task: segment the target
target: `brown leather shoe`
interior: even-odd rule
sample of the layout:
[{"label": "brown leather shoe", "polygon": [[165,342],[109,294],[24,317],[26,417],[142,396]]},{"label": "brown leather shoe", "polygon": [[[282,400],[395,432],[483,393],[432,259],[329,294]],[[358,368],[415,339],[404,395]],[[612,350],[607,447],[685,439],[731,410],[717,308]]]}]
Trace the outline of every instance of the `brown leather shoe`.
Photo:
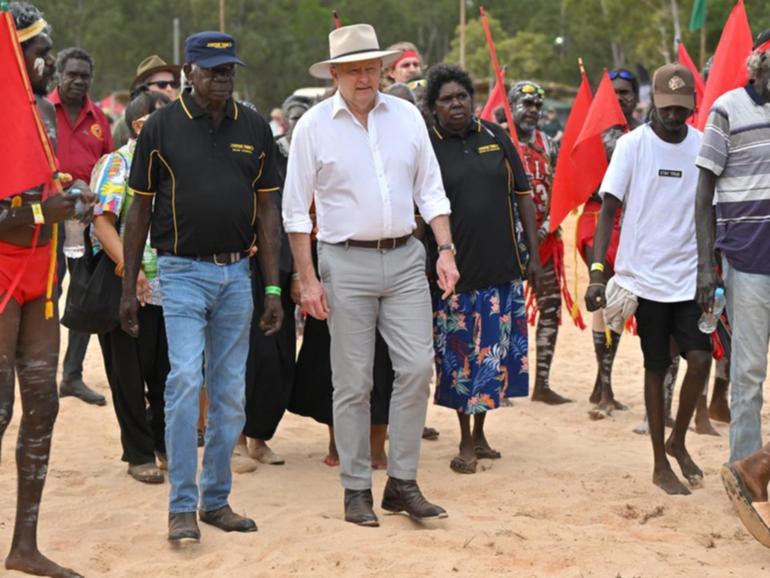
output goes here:
[{"label": "brown leather shoe", "polygon": [[415,480],[400,480],[389,476],[383,495],[382,508],[387,511],[395,513],[404,512],[415,519],[422,520],[441,519],[449,517],[447,512],[441,507],[427,501],[421,492]]},{"label": "brown leather shoe", "polygon": [[199,515],[200,521],[217,527],[227,532],[253,532],[257,531],[257,524],[251,519],[232,512],[231,506],[227,505],[214,511],[199,511]]},{"label": "brown leather shoe", "polygon": [[198,543],[200,540],[200,531],[197,524],[195,512],[185,512],[183,513],[169,513],[168,531],[168,540],[172,542],[183,543],[189,542],[192,543]]},{"label": "brown leather shoe", "polygon": [[379,527],[379,522],[373,510],[373,499],[371,490],[355,490],[345,489],[344,503],[345,511],[345,521],[353,523],[361,526],[372,527]]}]

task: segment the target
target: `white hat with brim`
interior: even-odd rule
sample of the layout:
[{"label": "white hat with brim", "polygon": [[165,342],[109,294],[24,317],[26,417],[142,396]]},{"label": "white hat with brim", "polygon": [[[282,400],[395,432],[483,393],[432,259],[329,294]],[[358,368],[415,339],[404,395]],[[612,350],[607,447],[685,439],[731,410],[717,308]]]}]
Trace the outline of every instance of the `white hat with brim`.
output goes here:
[{"label": "white hat with brim", "polygon": [[366,24],[357,24],[338,28],[329,34],[329,43],[330,59],[313,64],[308,71],[313,77],[321,79],[331,79],[331,65],[345,63],[381,59],[384,67],[396,61],[402,54],[403,50],[381,50],[373,26]]}]

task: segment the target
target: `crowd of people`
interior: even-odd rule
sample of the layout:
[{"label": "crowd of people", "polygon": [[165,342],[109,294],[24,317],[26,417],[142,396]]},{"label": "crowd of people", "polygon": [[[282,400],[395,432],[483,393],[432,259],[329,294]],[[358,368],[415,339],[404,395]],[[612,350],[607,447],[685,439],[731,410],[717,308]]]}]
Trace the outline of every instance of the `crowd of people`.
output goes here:
[{"label": "crowd of people", "polygon": [[[231,475],[285,462],[269,445],[286,410],[329,426],[327,465],[340,468],[345,521],[377,527],[371,470],[388,470],[381,510],[406,513],[418,521],[447,518],[447,510],[427,500],[417,482],[421,441],[440,435],[424,423],[433,381],[435,403],[458,413],[459,449],[448,465],[457,474],[475,474],[479,460],[503,458],[485,434],[486,413],[530,393],[528,323],[536,325],[533,401],[557,406],[571,401],[550,388],[550,375],[567,291],[561,230],[551,228],[549,208],[562,128],[552,113],[544,123],[545,89],[534,80],[513,81],[508,95],[514,127],[479,119],[472,77],[456,65],[425,66],[417,47],[405,41],[381,50],[374,27],[363,23],[337,28],[329,34],[329,56],[308,69],[329,87],[320,98],[291,94],[271,121],[233,94],[239,58],[234,37],[217,31],[188,36],[181,68],[151,54],[138,65],[126,111],[111,124],[89,96],[96,63],[81,47],[53,51],[52,30],[33,4],[10,3],[40,119],[57,154],[63,194],[42,185],[0,201],[0,295],[13,295],[0,315],[0,437],[12,419],[15,377],[19,378],[22,411],[16,455],[19,481],[16,525],[6,567],[41,576],[80,576],[43,556],[37,548],[37,522],[60,395],[103,406],[107,400],[83,382],[82,365],[90,335],[70,329],[58,390],[59,311],[47,311],[46,284],[79,268],[78,256],[64,255],[63,223],[76,217],[86,225],[85,250],[105,260],[122,283],[118,325],[98,335],[128,474],[141,483],[169,482],[168,539],[176,544],[201,540],[198,520],[228,532],[256,532],[256,523],[230,507]],[[747,65],[751,82],[717,99],[703,134],[687,123],[695,109],[695,78],[682,64],[665,64],[654,73],[646,121],[638,122],[639,82],[629,69],[612,70],[609,75],[627,124],[604,132],[609,167],[600,187],[581,209],[576,242],[591,277],[585,295],[597,365],[590,417],[603,420],[626,408],[612,392],[612,367],[625,326],[636,326],[644,359],[644,396],[654,461],[652,482],[669,494],[688,494],[702,483],[703,473],[686,450],[685,437],[696,410],[699,433],[711,431],[709,419],[730,422],[730,457],[721,478],[749,532],[770,547],[770,512],[767,506],[770,446],[762,447],[760,422],[770,326],[770,31],[760,34]],[[710,409],[704,403],[716,343],[729,352],[730,407],[724,366]],[[716,288],[725,289],[727,307],[713,336],[698,327],[703,316],[713,315]],[[675,421],[669,415],[679,356],[687,361]],[[687,483],[676,476],[667,458],[675,458]]]}]

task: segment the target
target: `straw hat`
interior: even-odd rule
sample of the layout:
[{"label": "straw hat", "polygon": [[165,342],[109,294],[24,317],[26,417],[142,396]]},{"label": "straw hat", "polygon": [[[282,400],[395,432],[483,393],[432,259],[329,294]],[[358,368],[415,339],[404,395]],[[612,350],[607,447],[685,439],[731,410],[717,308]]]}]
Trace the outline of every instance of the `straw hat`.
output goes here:
[{"label": "straw hat", "polygon": [[396,60],[402,54],[403,50],[381,50],[373,26],[366,24],[355,24],[333,30],[329,35],[329,46],[330,58],[312,65],[309,69],[310,74],[316,78],[325,79],[331,79],[330,65],[335,64],[378,59],[382,59],[383,66],[387,66]]}]

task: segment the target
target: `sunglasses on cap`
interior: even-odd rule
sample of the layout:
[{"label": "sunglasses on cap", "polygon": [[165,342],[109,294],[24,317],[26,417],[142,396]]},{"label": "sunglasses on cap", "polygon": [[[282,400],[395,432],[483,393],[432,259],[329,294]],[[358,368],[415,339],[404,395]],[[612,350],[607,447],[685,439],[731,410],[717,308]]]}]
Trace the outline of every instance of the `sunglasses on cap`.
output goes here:
[{"label": "sunglasses on cap", "polygon": [[153,85],[156,86],[162,90],[164,90],[170,87],[177,89],[179,88],[180,84],[178,81],[169,81],[163,80],[159,81],[148,82],[144,84],[148,87]]},{"label": "sunglasses on cap", "polygon": [[519,92],[526,95],[536,95],[544,98],[545,93],[544,89],[531,84],[525,84],[519,88]]},{"label": "sunglasses on cap", "polygon": [[618,78],[629,81],[636,81],[635,75],[629,71],[625,70],[611,70],[609,73],[610,80],[615,80]]},{"label": "sunglasses on cap", "polygon": [[417,88],[422,88],[427,87],[427,79],[421,78],[422,79],[417,79],[409,81],[406,83],[409,88],[413,90]]}]

